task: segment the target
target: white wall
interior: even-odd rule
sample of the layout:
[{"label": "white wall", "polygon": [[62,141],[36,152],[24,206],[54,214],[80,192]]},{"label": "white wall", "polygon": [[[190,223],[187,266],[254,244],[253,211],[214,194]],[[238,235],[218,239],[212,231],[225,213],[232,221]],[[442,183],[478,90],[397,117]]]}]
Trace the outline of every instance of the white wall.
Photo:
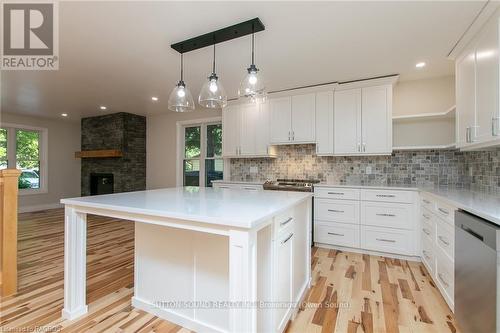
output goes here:
[{"label": "white wall", "polygon": [[399,82],[394,88],[393,95],[393,116],[410,115],[425,113],[435,113],[444,112],[455,104],[455,80],[454,76],[441,77],[426,79]]},{"label": "white wall", "polygon": [[193,112],[185,113],[177,113],[167,110],[162,114],[147,116],[147,189],[163,188],[176,186],[176,151],[177,147],[176,138],[176,121],[215,117],[223,115],[220,110],[211,111],[205,110],[197,110]]},{"label": "white wall", "polygon": [[47,128],[48,132],[48,193],[39,194],[19,195],[19,208],[20,212],[27,211],[41,210],[54,207],[58,205],[61,198],[80,196],[80,160],[74,157],[74,152],[80,150],[80,123],[68,121],[34,117],[24,116],[2,112],[0,122]]}]

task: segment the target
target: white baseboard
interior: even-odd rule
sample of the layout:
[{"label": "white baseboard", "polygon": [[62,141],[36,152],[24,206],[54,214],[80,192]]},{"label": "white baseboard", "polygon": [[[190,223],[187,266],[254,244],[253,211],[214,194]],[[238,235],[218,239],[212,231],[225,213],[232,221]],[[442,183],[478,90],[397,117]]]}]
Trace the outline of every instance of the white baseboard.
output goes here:
[{"label": "white baseboard", "polygon": [[28,206],[21,206],[18,208],[18,212],[20,213],[33,212],[46,210],[50,209],[63,208],[63,205],[59,203],[53,203],[51,204],[36,205]]},{"label": "white baseboard", "polygon": [[334,245],[314,242],[314,246],[322,248],[338,250],[346,252],[351,252],[356,253],[367,254],[376,256],[380,256],[384,257],[405,260],[421,262],[421,256],[415,256],[401,255],[390,253],[375,251],[358,248],[354,248]]},{"label": "white baseboard", "polygon": [[225,330],[186,316],[174,312],[170,310],[160,308],[156,306],[152,303],[138,298],[135,295],[132,299],[132,306],[152,314],[156,315],[156,316],[171,322],[188,329],[192,331],[201,332],[217,332],[222,333],[226,332]]}]

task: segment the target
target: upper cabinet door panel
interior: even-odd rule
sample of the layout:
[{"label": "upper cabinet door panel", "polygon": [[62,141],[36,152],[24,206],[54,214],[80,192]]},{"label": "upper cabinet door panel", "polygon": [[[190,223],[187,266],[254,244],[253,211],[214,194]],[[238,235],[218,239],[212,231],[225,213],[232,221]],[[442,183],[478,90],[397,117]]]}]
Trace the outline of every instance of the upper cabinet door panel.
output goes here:
[{"label": "upper cabinet door panel", "polygon": [[475,57],[475,53],[473,49],[470,49],[463,54],[461,58],[459,58],[456,64],[456,90],[457,134],[457,141],[459,148],[468,145],[467,138],[468,133],[467,128],[475,126]]},{"label": "upper cabinet door panel", "polygon": [[256,145],[256,133],[259,120],[259,105],[251,103],[253,104],[246,104],[240,105],[240,155],[255,155]]},{"label": "upper cabinet door panel", "polygon": [[392,150],[392,128],[391,124],[392,120],[392,113],[390,110],[390,101],[393,96],[389,96],[390,90],[390,86],[376,86],[362,89],[362,145],[362,152],[368,154],[372,154],[390,153]]},{"label": "upper cabinet door panel", "polygon": [[486,141],[492,138],[492,125],[493,119],[498,117],[499,113],[498,94],[499,96],[499,57],[498,46],[499,42],[498,29],[498,24],[495,19],[486,25],[477,42],[476,47],[476,122],[475,141],[478,142]]},{"label": "upper cabinet door panel", "polygon": [[258,110],[257,122],[255,130],[255,155],[268,155],[269,137],[269,103],[263,103],[258,106]]},{"label": "upper cabinet door panel", "polygon": [[334,154],[338,155],[347,154],[355,154],[359,153],[360,142],[359,137],[360,137],[361,115],[361,89],[350,89],[352,90],[336,91],[334,94]]},{"label": "upper cabinet door panel", "polygon": [[334,114],[333,101],[334,96],[333,91],[328,91],[324,92],[320,92],[316,94],[316,128],[315,132],[316,138],[316,150],[317,154],[334,154],[333,140],[334,142],[333,133],[333,118]]},{"label": "upper cabinet door panel", "polygon": [[315,109],[316,97],[314,93],[292,96],[292,141],[300,143],[300,142],[309,143],[315,142]]},{"label": "upper cabinet door panel", "polygon": [[282,98],[269,99],[270,115],[270,142],[275,144],[284,143],[290,143],[291,119],[291,97],[284,97]]},{"label": "upper cabinet door panel", "polygon": [[238,152],[240,137],[240,114],[238,105],[231,105],[224,108],[222,113],[223,117],[222,121],[223,129],[223,156],[226,157],[237,156]]}]

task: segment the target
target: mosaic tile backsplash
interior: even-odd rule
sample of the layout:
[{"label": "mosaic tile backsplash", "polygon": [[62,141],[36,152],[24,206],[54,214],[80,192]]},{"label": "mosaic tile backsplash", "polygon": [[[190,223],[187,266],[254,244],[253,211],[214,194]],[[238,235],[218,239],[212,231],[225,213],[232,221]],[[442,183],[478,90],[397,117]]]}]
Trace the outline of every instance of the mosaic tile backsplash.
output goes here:
[{"label": "mosaic tile backsplash", "polygon": [[[277,158],[231,159],[231,180],[238,181],[264,181],[268,179],[274,180],[280,178],[303,179],[317,179],[324,182],[344,184],[351,183],[386,185],[447,186],[462,188],[470,188],[491,193],[500,193],[500,148],[489,151],[475,152],[463,152],[456,150],[394,151],[391,156],[346,157],[316,156],[315,145],[286,145],[277,147]],[[367,167],[371,167],[371,173],[367,175]],[[257,167],[257,173],[251,173],[256,169],[250,167]]]}]

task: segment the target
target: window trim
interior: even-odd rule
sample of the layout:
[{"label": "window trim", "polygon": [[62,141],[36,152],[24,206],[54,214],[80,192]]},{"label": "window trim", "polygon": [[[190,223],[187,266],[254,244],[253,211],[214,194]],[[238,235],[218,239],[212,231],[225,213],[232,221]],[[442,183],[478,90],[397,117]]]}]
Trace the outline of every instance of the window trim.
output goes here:
[{"label": "window trim", "polygon": [[[176,126],[176,148],[176,187],[183,187],[183,173],[184,149],[184,129],[187,127],[201,126],[200,139],[202,142],[206,141],[206,125],[215,124],[222,124],[222,116],[219,117],[203,118],[188,120],[177,121]],[[200,147],[201,148],[200,153],[200,187],[205,187],[205,163],[201,163],[202,158],[204,161],[206,158],[205,144],[202,143]],[[201,180],[203,174],[203,182]]]},{"label": "window trim", "polygon": [[37,189],[19,189],[18,193],[22,196],[25,195],[31,195],[48,193],[48,129],[46,128],[26,125],[11,123],[3,123],[2,121],[0,127],[7,129],[7,150],[8,168],[16,168],[16,135],[15,130],[20,130],[37,131],[40,133],[39,146],[40,172],[40,187]]}]

